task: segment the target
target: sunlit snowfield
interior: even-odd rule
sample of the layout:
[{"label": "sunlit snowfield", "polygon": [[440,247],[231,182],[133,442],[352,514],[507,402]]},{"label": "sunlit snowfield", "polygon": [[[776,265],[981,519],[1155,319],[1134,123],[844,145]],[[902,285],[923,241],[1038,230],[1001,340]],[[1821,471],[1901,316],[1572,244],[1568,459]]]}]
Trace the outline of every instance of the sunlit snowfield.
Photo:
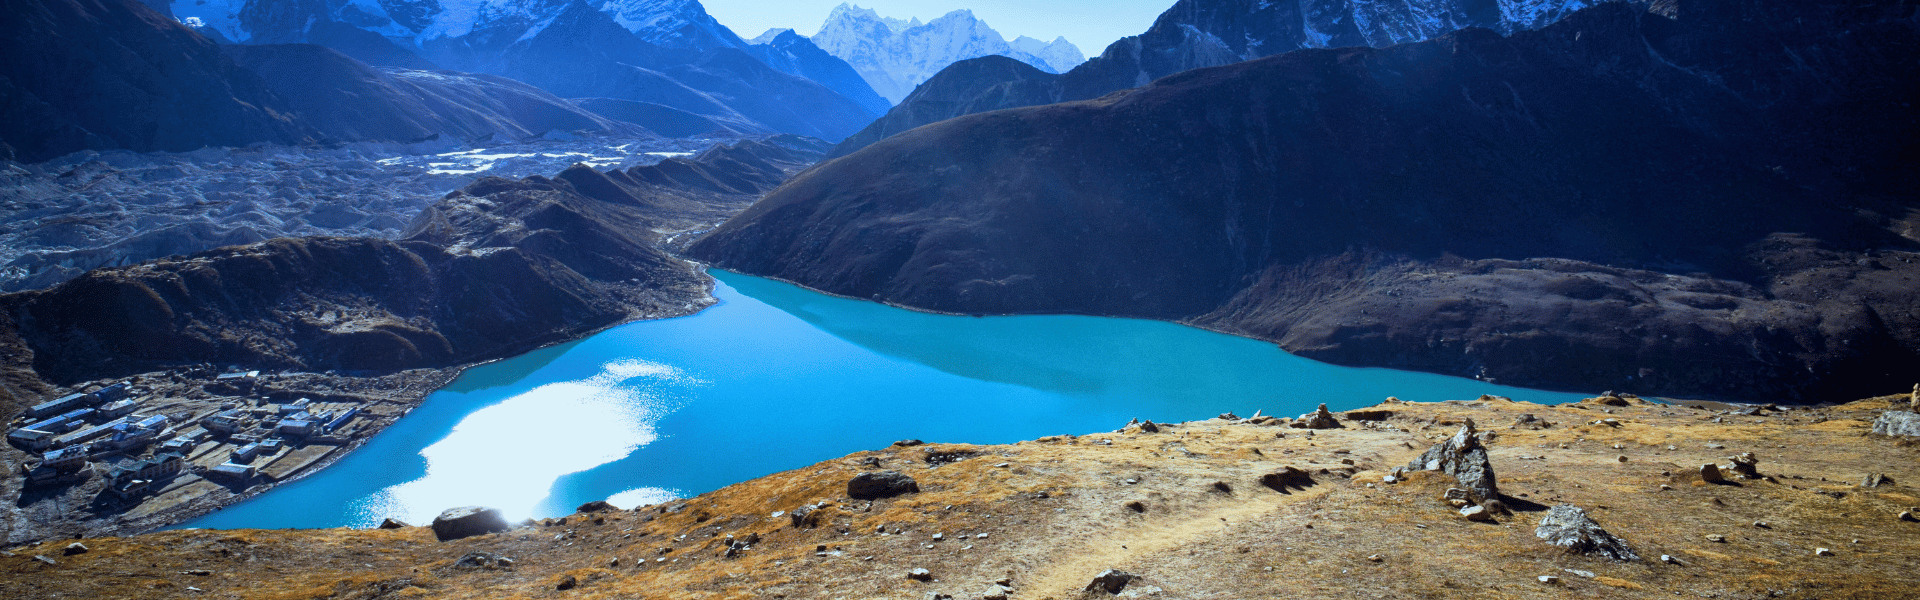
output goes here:
[{"label": "sunlit snowfield", "polygon": [[1296,416],[1323,402],[1338,410],[1376,403],[1390,395],[1423,402],[1496,394],[1547,404],[1575,400],[1579,396],[1492,385],[1474,380],[1387,370],[1337,367],[1288,355],[1271,344],[1157,321],[1071,316],[965,317],[920,313],[863,301],[822,295],[780,282],[717,271],[720,305],[691,317],[627,324],[586,339],[473,369],[360,450],[319,474],[184,526],[227,528],[371,526],[387,516],[422,524],[444,509],[472,504],[502,508],[511,519],[562,515],[586,501],[607,499],[626,507],[683,496],[909,438],[940,442],[1004,443],[1062,433],[1089,434],[1116,429],[1132,418],[1172,421],[1205,419],[1226,411]]}]

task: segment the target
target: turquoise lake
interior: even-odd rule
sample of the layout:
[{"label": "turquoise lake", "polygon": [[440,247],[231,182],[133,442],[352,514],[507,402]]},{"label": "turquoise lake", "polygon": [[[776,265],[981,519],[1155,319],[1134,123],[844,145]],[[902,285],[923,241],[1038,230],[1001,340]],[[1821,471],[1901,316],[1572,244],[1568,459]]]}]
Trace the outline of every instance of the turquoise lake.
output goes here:
[{"label": "turquoise lake", "polygon": [[913,437],[931,442],[1006,443],[1045,436],[1113,431],[1134,418],[1171,422],[1209,418],[1224,412],[1296,416],[1323,402],[1336,411],[1370,405],[1390,396],[1419,401],[1471,399],[1488,393],[1546,404],[1579,400],[1579,395],[1500,386],[1468,379],[1390,370],[1338,367],[1289,355],[1272,344],[1156,321],[1074,316],[967,317],[921,313],[858,300],[828,296],[776,281],[713,270],[720,304],[693,316],[623,325],[582,340],[473,368],[357,451],[319,473],[180,527],[231,528],[308,528],[375,525],[386,516],[421,525],[446,508],[476,504],[502,508],[512,520],[563,515],[584,502],[606,499],[624,507],[682,497]]}]

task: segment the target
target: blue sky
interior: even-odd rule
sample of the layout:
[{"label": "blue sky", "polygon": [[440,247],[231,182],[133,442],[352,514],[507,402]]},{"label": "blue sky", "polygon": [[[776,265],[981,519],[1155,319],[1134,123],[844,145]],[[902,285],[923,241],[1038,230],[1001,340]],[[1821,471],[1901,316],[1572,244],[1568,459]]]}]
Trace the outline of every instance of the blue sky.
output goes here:
[{"label": "blue sky", "polygon": [[[883,16],[904,19],[916,17],[926,21],[957,9],[968,9],[1008,39],[1023,35],[1049,41],[1058,36],[1065,36],[1089,57],[1098,55],[1107,45],[1120,38],[1144,32],[1158,15],[1172,5],[1175,0],[1057,0],[1052,2],[1025,0],[863,0],[853,4],[875,10]],[[827,15],[844,0],[701,0],[708,12],[743,38],[752,38],[772,27],[792,28],[804,36],[816,33]]]}]

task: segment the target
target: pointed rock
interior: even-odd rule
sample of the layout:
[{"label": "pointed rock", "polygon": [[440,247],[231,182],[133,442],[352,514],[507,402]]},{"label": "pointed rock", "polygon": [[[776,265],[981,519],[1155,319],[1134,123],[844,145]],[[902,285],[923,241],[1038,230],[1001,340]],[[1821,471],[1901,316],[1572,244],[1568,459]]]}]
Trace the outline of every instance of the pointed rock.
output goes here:
[{"label": "pointed rock", "polygon": [[1499,499],[1496,479],[1485,448],[1481,444],[1473,422],[1469,419],[1455,435],[1446,441],[1432,447],[1407,466],[1408,471],[1432,470],[1444,472],[1455,477],[1467,491],[1470,500],[1482,504]]}]

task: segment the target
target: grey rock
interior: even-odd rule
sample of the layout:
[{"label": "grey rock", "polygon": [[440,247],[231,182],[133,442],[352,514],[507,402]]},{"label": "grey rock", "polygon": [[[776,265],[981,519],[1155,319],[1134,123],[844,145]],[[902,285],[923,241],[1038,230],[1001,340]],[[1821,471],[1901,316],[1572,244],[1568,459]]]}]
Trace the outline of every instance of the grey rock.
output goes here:
[{"label": "grey rock", "polygon": [[393,518],[385,518],[378,527],[380,529],[395,529],[411,527],[411,525]]},{"label": "grey rock", "polygon": [[1483,504],[1499,499],[1496,478],[1487,452],[1476,433],[1474,423],[1469,419],[1455,435],[1446,441],[1435,445],[1405,467],[1410,471],[1429,470],[1441,471],[1453,476],[1466,489],[1471,500]]},{"label": "grey rock", "polygon": [[1471,521],[1482,522],[1488,522],[1494,520],[1492,515],[1484,506],[1468,506],[1459,511],[1462,516]]},{"label": "grey rock", "polygon": [[1536,536],[1552,545],[1564,547],[1570,553],[1600,556],[1621,561],[1635,561],[1640,559],[1625,541],[1607,532],[1585,514],[1584,510],[1570,504],[1560,504],[1551,508],[1536,529]]},{"label": "grey rock", "polygon": [[1893,484],[1892,478],[1880,473],[1871,473],[1864,477],[1860,486],[1863,487],[1879,487],[1885,485]]},{"label": "grey rock", "polygon": [[1143,422],[1140,426],[1140,431],[1144,433],[1157,433],[1161,431],[1160,427],[1150,420]]},{"label": "grey rock", "polygon": [[890,497],[919,491],[916,480],[903,473],[889,470],[888,471],[866,472],[857,475],[848,482],[848,495],[855,499],[870,500]]},{"label": "grey rock", "polygon": [[1891,436],[1920,437],[1920,412],[1910,411],[1887,411],[1875,420],[1872,426],[1872,434]]},{"label": "grey rock", "polygon": [[1092,592],[1103,592],[1109,594],[1118,594],[1129,584],[1139,578],[1136,575],[1115,569],[1109,569],[1099,574],[1086,586],[1085,591]]},{"label": "grey rock", "polygon": [[58,565],[57,561],[43,555],[33,555],[33,560],[49,565]]},{"label": "grey rock", "polygon": [[1757,470],[1757,457],[1751,452],[1746,452],[1737,456],[1729,458],[1730,462],[1726,467],[1744,479],[1760,479],[1761,475]]},{"label": "grey rock", "polygon": [[1008,600],[1012,591],[1009,587],[999,584],[995,584],[987,587],[980,595],[982,600]]},{"label": "grey rock", "polygon": [[1345,428],[1334,416],[1324,403],[1319,405],[1316,411],[1302,415],[1296,420],[1289,424],[1289,427],[1307,429],[1326,429]]},{"label": "grey rock", "polygon": [[917,439],[908,439],[894,442],[891,446],[896,447],[910,447],[924,445],[924,441]]},{"label": "grey rock", "polygon": [[930,571],[924,568],[915,568],[910,571],[907,576],[909,579],[917,581],[930,581],[933,579]]},{"label": "grey rock", "polygon": [[90,549],[82,543],[78,542],[74,542],[66,546],[63,550],[63,555],[70,556],[87,553]]},{"label": "grey rock", "polygon": [[818,526],[824,513],[819,511],[828,504],[822,502],[799,507],[788,513],[792,526],[798,528],[810,528]]},{"label": "grey rock", "polygon": [[453,563],[453,568],[466,569],[492,569],[498,566],[502,558],[490,553],[482,552],[473,552],[464,555]]},{"label": "grey rock", "polygon": [[585,503],[576,508],[576,513],[589,513],[619,510],[615,506],[603,500],[598,500]]},{"label": "grey rock", "polygon": [[499,509],[474,506],[449,509],[437,516],[432,523],[432,528],[438,540],[447,541],[508,530],[509,526]]}]

